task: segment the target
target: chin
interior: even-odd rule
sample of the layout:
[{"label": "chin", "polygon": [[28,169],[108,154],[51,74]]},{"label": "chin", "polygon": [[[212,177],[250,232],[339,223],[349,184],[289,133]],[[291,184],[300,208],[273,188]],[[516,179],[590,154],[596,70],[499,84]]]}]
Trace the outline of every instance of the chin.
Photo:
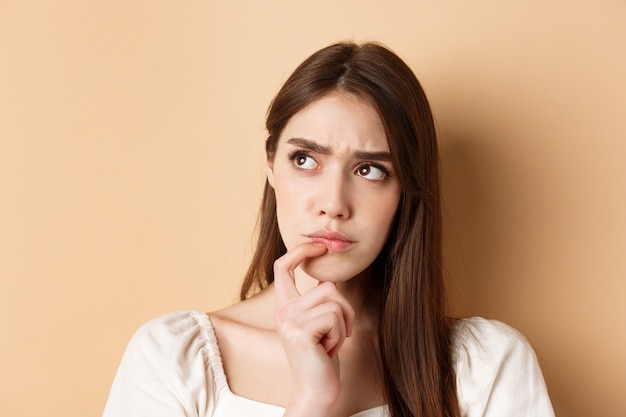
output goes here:
[{"label": "chin", "polygon": [[301,264],[301,268],[306,274],[315,279],[322,282],[331,282],[338,283],[345,282],[358,275],[367,267],[366,265],[360,268],[352,263],[335,259],[327,255],[319,258],[309,259]]}]

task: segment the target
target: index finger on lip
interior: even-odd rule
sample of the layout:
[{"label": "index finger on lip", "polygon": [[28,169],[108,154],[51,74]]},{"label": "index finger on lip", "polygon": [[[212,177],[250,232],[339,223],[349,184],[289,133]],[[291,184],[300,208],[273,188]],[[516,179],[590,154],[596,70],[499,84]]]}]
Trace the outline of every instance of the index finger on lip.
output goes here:
[{"label": "index finger on lip", "polygon": [[295,247],[274,262],[274,282],[278,307],[301,295],[295,285],[295,278],[294,271],[305,259],[320,256],[327,251],[326,245],[318,243],[304,243]]}]

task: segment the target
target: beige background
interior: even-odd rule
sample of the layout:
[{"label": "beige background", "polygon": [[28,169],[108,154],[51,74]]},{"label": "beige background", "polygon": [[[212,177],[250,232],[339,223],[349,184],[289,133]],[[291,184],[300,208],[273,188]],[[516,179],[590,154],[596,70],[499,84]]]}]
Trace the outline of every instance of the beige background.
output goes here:
[{"label": "beige background", "polygon": [[503,320],[519,328],[536,348],[559,417],[625,416],[626,360],[626,164],[626,2],[620,0],[478,1],[364,1],[270,2],[93,0],[89,1],[4,0],[0,2],[0,370],[0,414],[4,416],[100,416],[114,373],[128,339],[136,327],[149,318],[176,309],[214,309],[233,301],[253,243],[251,238],[262,181],[263,118],[267,104],[291,70],[314,50],[339,39],[379,40],[393,48],[413,67],[430,96],[441,137],[446,209],[447,270],[456,314],[478,314]]}]

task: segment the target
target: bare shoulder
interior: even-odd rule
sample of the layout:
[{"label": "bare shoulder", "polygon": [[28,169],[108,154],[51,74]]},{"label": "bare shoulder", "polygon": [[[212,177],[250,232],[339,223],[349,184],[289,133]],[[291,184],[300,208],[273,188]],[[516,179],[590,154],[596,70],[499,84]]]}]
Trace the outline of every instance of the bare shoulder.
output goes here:
[{"label": "bare shoulder", "polygon": [[217,329],[221,327],[228,328],[232,327],[235,328],[240,327],[254,329],[264,329],[268,330],[273,329],[274,300],[271,290],[267,289],[250,298],[236,303],[222,309],[208,313],[215,328]]},{"label": "bare shoulder", "polygon": [[274,304],[272,295],[262,292],[248,299],[239,302],[220,310],[208,313],[214,330],[227,373],[233,373],[246,362],[260,360],[259,353],[267,355],[275,349],[282,353],[274,330],[273,319]]},{"label": "bare shoulder", "polygon": [[288,400],[289,372],[281,343],[274,329],[273,322],[273,314],[274,306],[272,294],[261,293],[253,297],[217,311],[208,313],[212,322],[229,386],[232,392],[246,398],[270,404],[285,405]]}]

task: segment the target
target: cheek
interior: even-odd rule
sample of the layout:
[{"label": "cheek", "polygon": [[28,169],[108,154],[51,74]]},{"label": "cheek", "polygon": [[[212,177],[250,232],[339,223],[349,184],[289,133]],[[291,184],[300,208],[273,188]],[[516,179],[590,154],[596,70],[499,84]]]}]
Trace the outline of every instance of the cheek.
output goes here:
[{"label": "cheek", "polygon": [[293,212],[300,206],[303,199],[299,189],[288,184],[282,183],[278,183],[274,189],[276,201],[276,207],[279,217],[287,217],[293,215]]},{"label": "cheek", "polygon": [[370,205],[372,209],[370,213],[370,220],[371,224],[375,225],[379,232],[387,232],[390,228],[392,224],[399,205],[399,193],[390,193],[390,195],[382,196]]},{"label": "cheek", "polygon": [[379,226],[377,233],[382,237],[381,242],[383,246],[388,239],[395,221],[398,206],[397,202],[396,204],[389,204],[383,207],[384,212],[381,215],[381,219],[385,219],[380,221]]},{"label": "cheek", "polygon": [[303,216],[302,213],[302,204],[303,198],[298,189],[285,184],[277,183],[274,189],[276,201],[276,212],[279,229],[281,236],[286,247],[290,249],[294,243],[294,234],[297,234],[298,225],[302,223]]},{"label": "cheek", "polygon": [[277,210],[284,217],[299,217],[303,211],[310,207],[313,203],[313,196],[312,185],[311,181],[297,177],[284,165],[281,165],[275,169],[274,182],[274,190],[276,198]]}]

